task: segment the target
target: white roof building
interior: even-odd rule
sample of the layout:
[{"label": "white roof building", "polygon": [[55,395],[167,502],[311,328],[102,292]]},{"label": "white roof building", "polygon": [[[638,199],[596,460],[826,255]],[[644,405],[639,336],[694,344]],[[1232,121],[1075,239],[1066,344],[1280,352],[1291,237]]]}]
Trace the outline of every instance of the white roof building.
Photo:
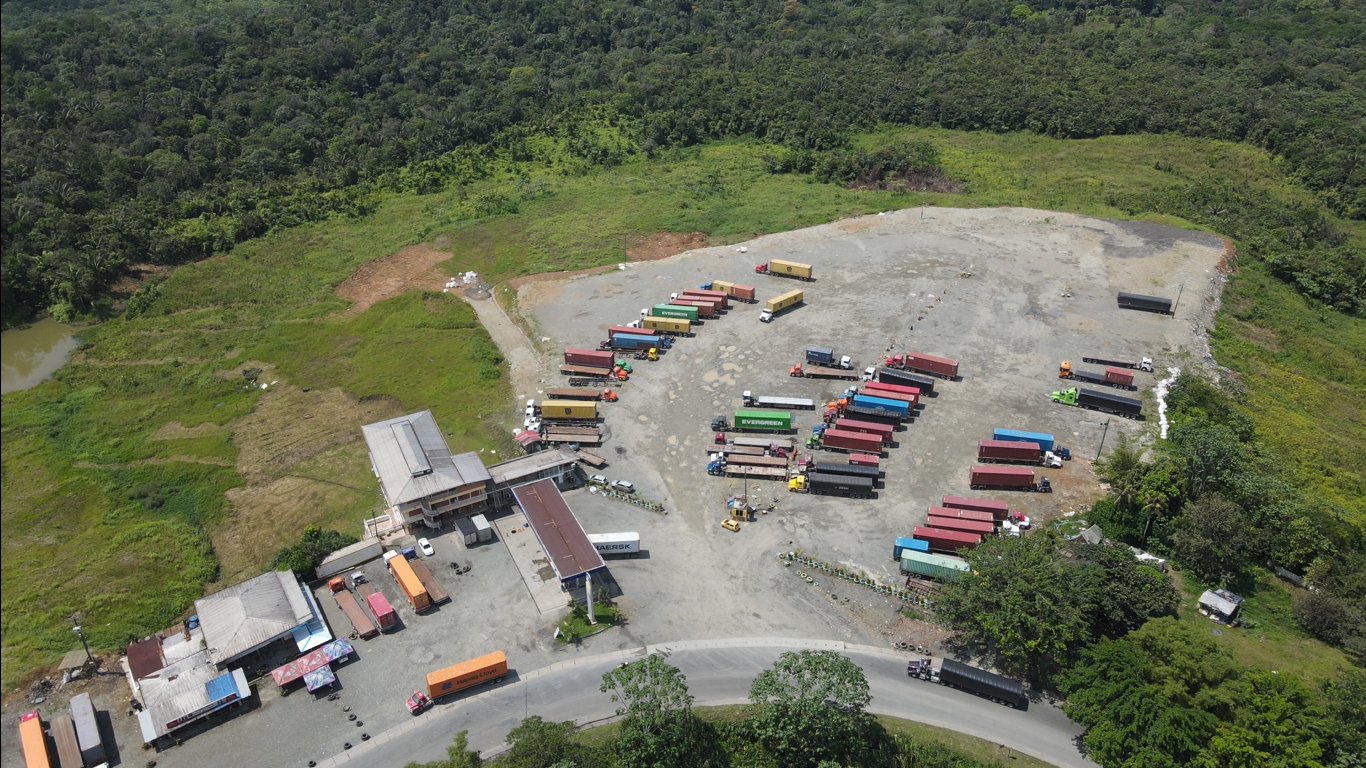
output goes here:
[{"label": "white roof building", "polygon": [[362,431],[368,447],[371,464],[388,506],[397,513],[404,524],[420,521],[432,528],[441,528],[443,516],[458,517],[477,513],[487,508],[487,493],[490,475],[476,452],[452,455],[431,412],[423,411],[363,426]]},{"label": "white roof building", "polygon": [[315,619],[314,610],[297,579],[290,570],[269,572],[195,601],[196,609],[210,662],[218,668],[285,637],[292,637],[293,631]]}]

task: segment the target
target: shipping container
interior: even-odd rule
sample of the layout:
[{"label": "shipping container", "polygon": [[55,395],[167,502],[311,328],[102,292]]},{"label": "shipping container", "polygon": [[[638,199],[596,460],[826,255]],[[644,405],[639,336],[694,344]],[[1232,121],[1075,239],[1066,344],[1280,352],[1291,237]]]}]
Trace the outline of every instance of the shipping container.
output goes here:
[{"label": "shipping container", "polygon": [[468,547],[478,543],[478,533],[472,521],[467,517],[456,517],[455,523],[463,543]]},{"label": "shipping container", "polygon": [[811,265],[797,262],[779,259],[772,259],[766,263],[758,265],[755,269],[756,273],[786,276],[809,281],[813,280],[813,269]]},{"label": "shipping container", "polygon": [[847,362],[847,357],[841,358],[833,349],[817,346],[808,346],[805,355],[806,363],[828,367],[837,367],[847,369],[851,367]]},{"label": "shipping container", "polygon": [[917,371],[950,380],[956,379],[958,372],[958,362],[950,359],[917,352],[907,352],[887,359],[887,365]]},{"label": "shipping container", "polygon": [[1033,470],[1027,467],[1021,467],[994,465],[983,465],[970,467],[970,485],[974,490],[992,487],[1013,490],[1022,490],[1040,492],[1051,492],[1051,487],[1047,478],[1045,477],[1036,482]]},{"label": "shipping container", "polygon": [[684,289],[680,296],[689,297],[698,297],[705,300],[719,301],[719,309],[726,310],[730,308],[729,295],[724,291],[704,289]]},{"label": "shipping container", "polygon": [[859,454],[850,454],[848,458],[850,464],[864,466],[868,466],[880,469],[880,460],[878,456],[869,454]]},{"label": "shipping container", "polygon": [[49,721],[49,727],[60,768],[85,768],[86,764],[82,757],[77,739],[73,722],[70,717],[60,715]]},{"label": "shipping container", "polygon": [[1036,443],[1028,442],[993,440],[979,440],[977,456],[979,461],[988,462],[1005,462],[1039,464],[1043,458],[1043,452]]},{"label": "shipping container", "polygon": [[484,514],[476,514],[470,518],[475,526],[477,533],[479,542],[488,542],[493,540],[494,536],[494,531],[492,526]]},{"label": "shipping container", "polygon": [[643,327],[649,330],[681,336],[688,336],[692,334],[691,323],[685,318],[650,316],[643,316],[641,322]]},{"label": "shipping container", "polygon": [[829,450],[835,449],[861,453],[880,454],[882,450],[882,440],[880,436],[871,434],[845,431],[827,428],[819,435],[820,447]]},{"label": "shipping container", "polygon": [[944,517],[929,515],[926,521],[926,526],[932,528],[979,534],[984,536],[992,534],[997,530],[994,522],[967,519],[956,517]]},{"label": "shipping container", "polygon": [[686,308],[691,308],[696,311],[697,317],[706,318],[716,317],[718,309],[715,303],[701,300],[695,300],[685,297],[681,297],[677,299],[671,299],[668,303],[669,306]]},{"label": "shipping container", "polygon": [[617,334],[610,337],[606,342],[607,347],[614,349],[637,350],[660,349],[665,347],[660,342],[659,338],[653,335],[637,334]]},{"label": "shipping container", "polygon": [[19,723],[19,730],[22,749],[26,768],[50,768],[50,759],[39,711],[35,710],[22,714]]},{"label": "shipping container", "polygon": [[806,476],[806,489],[812,494],[835,495],[857,497],[868,497],[873,493],[874,483],[873,479],[844,474],[829,474],[818,472],[809,472]]},{"label": "shipping container", "polygon": [[881,382],[919,388],[922,397],[933,395],[935,391],[935,378],[914,373],[887,368],[882,368],[877,370],[876,380]]},{"label": "shipping container", "polygon": [[1136,389],[1134,375],[1132,371],[1117,367],[1111,366],[1105,369],[1104,373],[1105,379],[1109,384],[1126,388],[1131,390]]},{"label": "shipping container", "polygon": [[1119,292],[1118,297],[1118,308],[1123,309],[1128,309],[1153,312],[1161,314],[1172,314],[1172,300],[1165,298],[1124,292]]},{"label": "shipping container", "polygon": [[380,557],[382,553],[382,548],[378,539],[372,539],[367,541],[361,541],[338,550],[328,555],[321,563],[315,571],[317,578],[326,579],[338,574],[347,572],[364,563]]},{"label": "shipping container", "polygon": [[503,651],[496,651],[492,653],[426,674],[427,694],[433,701],[477,684],[488,682],[496,683],[501,681],[507,672],[507,661]]},{"label": "shipping container", "polygon": [[663,317],[687,320],[694,323],[699,319],[699,312],[697,308],[692,306],[684,306],[667,303],[654,305],[650,311],[648,316],[657,317]]},{"label": "shipping container", "polygon": [[401,556],[389,557],[387,562],[391,573],[397,582],[404,597],[408,600],[415,611],[420,613],[427,610],[431,607],[429,595],[413,570],[408,560]]},{"label": "shipping container", "polygon": [[375,591],[365,596],[365,600],[381,631],[387,632],[397,627],[398,621],[397,613],[381,592]]},{"label": "shipping container", "polygon": [[343,589],[334,592],[334,597],[338,605],[351,624],[355,633],[362,639],[368,639],[378,635],[378,630],[367,614],[361,608],[351,593]]},{"label": "shipping container", "polygon": [[1002,512],[1003,517],[999,518],[991,511],[971,509],[960,509],[942,506],[931,506],[928,510],[929,517],[955,518],[993,523],[999,519],[1003,519],[1007,511]]},{"label": "shipping container", "polygon": [[636,532],[620,532],[622,533],[586,534],[589,541],[601,555],[637,555],[640,551],[640,534]]},{"label": "shipping container", "polygon": [[1027,708],[1027,700],[1021,683],[962,663],[952,659],[944,659],[939,675],[941,684],[973,692],[1003,703],[1017,709]]},{"label": "shipping container", "polygon": [[1131,370],[1112,366],[1107,367],[1103,372],[1099,373],[1073,369],[1069,361],[1062,361],[1059,368],[1059,378],[1082,381],[1086,383],[1113,387],[1128,390],[1135,390],[1134,376]]},{"label": "shipping container", "polygon": [[749,410],[735,410],[733,425],[735,429],[753,431],[765,430],[778,431],[789,431],[792,427],[792,421],[791,414],[765,411]]},{"label": "shipping container", "polygon": [[541,418],[546,421],[561,420],[595,421],[597,417],[596,403],[591,401],[569,400],[543,400],[539,405]]},{"label": "shipping container", "polygon": [[897,400],[860,393],[855,395],[851,402],[855,405],[868,408],[882,409],[895,413],[904,418],[910,415],[910,404],[903,400]]},{"label": "shipping container", "polygon": [[1030,432],[1000,428],[996,428],[993,432],[993,440],[1000,441],[1029,442],[1037,444],[1041,451],[1052,451],[1056,441],[1052,434]]},{"label": "shipping container", "polygon": [[772,313],[776,313],[800,303],[804,302],[804,291],[797,289],[779,295],[765,302],[765,309]]},{"label": "shipping container", "polygon": [[928,543],[930,550],[955,552],[959,549],[973,549],[981,542],[981,535],[921,526],[916,526],[913,530],[913,536]]},{"label": "shipping container", "polygon": [[914,405],[918,404],[920,393],[919,388],[908,386],[875,381],[869,381],[864,386],[864,392],[868,395],[893,399],[903,399]]},{"label": "shipping container", "polygon": [[82,758],[87,766],[94,766],[105,762],[106,757],[97,722],[95,709],[89,693],[81,693],[71,699],[69,705],[73,724]]},{"label": "shipping container", "polygon": [[903,550],[908,550],[920,552],[928,552],[928,543],[922,540],[906,537],[898,537],[894,539],[893,556],[893,560],[900,561]]},{"label": "shipping container", "polygon": [[845,404],[841,410],[842,414],[847,417],[865,421],[887,424],[894,426],[900,425],[908,418],[908,414],[885,408],[877,408],[851,404]]},{"label": "shipping container", "polygon": [[1007,519],[1009,515],[1009,507],[1007,502],[988,499],[943,495],[941,502],[943,507],[965,510],[985,511],[992,514],[993,518],[998,521]]},{"label": "shipping container", "polygon": [[710,284],[712,289],[724,292],[732,298],[749,303],[753,303],[756,301],[755,288],[750,286],[734,283],[729,281],[715,280]]},{"label": "shipping container", "polygon": [[833,425],[835,429],[851,432],[858,432],[879,435],[885,444],[892,442],[894,437],[894,428],[890,425],[881,423],[855,420],[846,418],[837,418]]},{"label": "shipping container", "polygon": [[882,474],[877,467],[848,463],[821,461],[815,461],[811,466],[811,470],[817,472],[825,474],[858,476],[868,478],[876,485]]},{"label": "shipping container", "polygon": [[615,363],[615,355],[609,351],[570,348],[564,351],[563,359],[565,364],[611,369]]},{"label": "shipping container", "polygon": [[959,558],[933,554],[923,551],[908,548],[901,551],[899,559],[902,573],[943,580],[953,580],[970,571],[968,564]]}]

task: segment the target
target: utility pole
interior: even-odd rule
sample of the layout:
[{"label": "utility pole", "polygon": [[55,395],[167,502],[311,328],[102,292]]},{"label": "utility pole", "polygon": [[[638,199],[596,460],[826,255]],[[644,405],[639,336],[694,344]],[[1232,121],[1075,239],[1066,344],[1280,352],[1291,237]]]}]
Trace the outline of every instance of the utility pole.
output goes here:
[{"label": "utility pole", "polygon": [[1173,306],[1172,313],[1173,319],[1176,314],[1176,310],[1179,305],[1180,300],[1184,289],[1184,284],[1178,284],[1178,297],[1176,301]]},{"label": "utility pole", "polygon": [[87,657],[87,662],[90,666],[94,666],[96,663],[90,650],[81,626],[78,624],[73,627],[73,632],[75,632],[81,641]]},{"label": "utility pole", "polygon": [[1110,424],[1110,419],[1108,418],[1104,425],[1104,429],[1100,443],[1097,452],[1095,460],[1096,462],[1100,459],[1106,437],[1108,434],[1108,428]]}]

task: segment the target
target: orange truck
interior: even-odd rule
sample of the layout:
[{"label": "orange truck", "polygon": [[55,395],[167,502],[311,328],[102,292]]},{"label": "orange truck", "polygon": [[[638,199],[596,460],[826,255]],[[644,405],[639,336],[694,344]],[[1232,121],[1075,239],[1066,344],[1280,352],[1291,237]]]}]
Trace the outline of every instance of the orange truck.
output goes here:
[{"label": "orange truck", "polygon": [[432,603],[428,592],[407,559],[397,552],[389,552],[385,554],[389,570],[397,582],[403,595],[407,598],[415,611],[420,613],[429,609]]},{"label": "orange truck", "polygon": [[19,722],[19,729],[22,748],[26,768],[50,768],[50,759],[46,739],[38,710],[34,710],[22,715]]},{"label": "orange truck", "polygon": [[479,684],[489,682],[495,683],[500,682],[507,671],[507,663],[505,653],[500,650],[455,665],[431,672],[426,675],[427,695],[434,701],[440,698]]}]

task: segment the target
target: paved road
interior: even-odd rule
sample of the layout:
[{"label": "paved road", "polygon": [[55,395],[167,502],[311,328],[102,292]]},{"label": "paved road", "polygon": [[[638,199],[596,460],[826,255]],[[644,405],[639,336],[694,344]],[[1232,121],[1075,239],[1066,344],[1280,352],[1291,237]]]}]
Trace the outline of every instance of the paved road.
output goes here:
[{"label": "paved road", "polygon": [[987,739],[1064,768],[1096,765],[1078,753],[1074,740],[1081,733],[1059,709],[1046,703],[1033,703],[1028,711],[1017,711],[961,691],[906,678],[906,656],[883,649],[828,641],[757,638],[663,644],[565,662],[520,676],[512,675],[500,687],[448,703],[321,763],[322,767],[384,768],[441,759],[456,732],[468,729],[471,747],[489,753],[501,750],[507,733],[533,714],[552,721],[574,720],[583,725],[612,718],[615,707],[599,689],[603,673],[616,665],[651,652],[661,653],[684,672],[697,706],[744,703],[752,680],[784,651],[808,648],[843,652],[864,669],[873,696],[871,711],[935,725]]}]

